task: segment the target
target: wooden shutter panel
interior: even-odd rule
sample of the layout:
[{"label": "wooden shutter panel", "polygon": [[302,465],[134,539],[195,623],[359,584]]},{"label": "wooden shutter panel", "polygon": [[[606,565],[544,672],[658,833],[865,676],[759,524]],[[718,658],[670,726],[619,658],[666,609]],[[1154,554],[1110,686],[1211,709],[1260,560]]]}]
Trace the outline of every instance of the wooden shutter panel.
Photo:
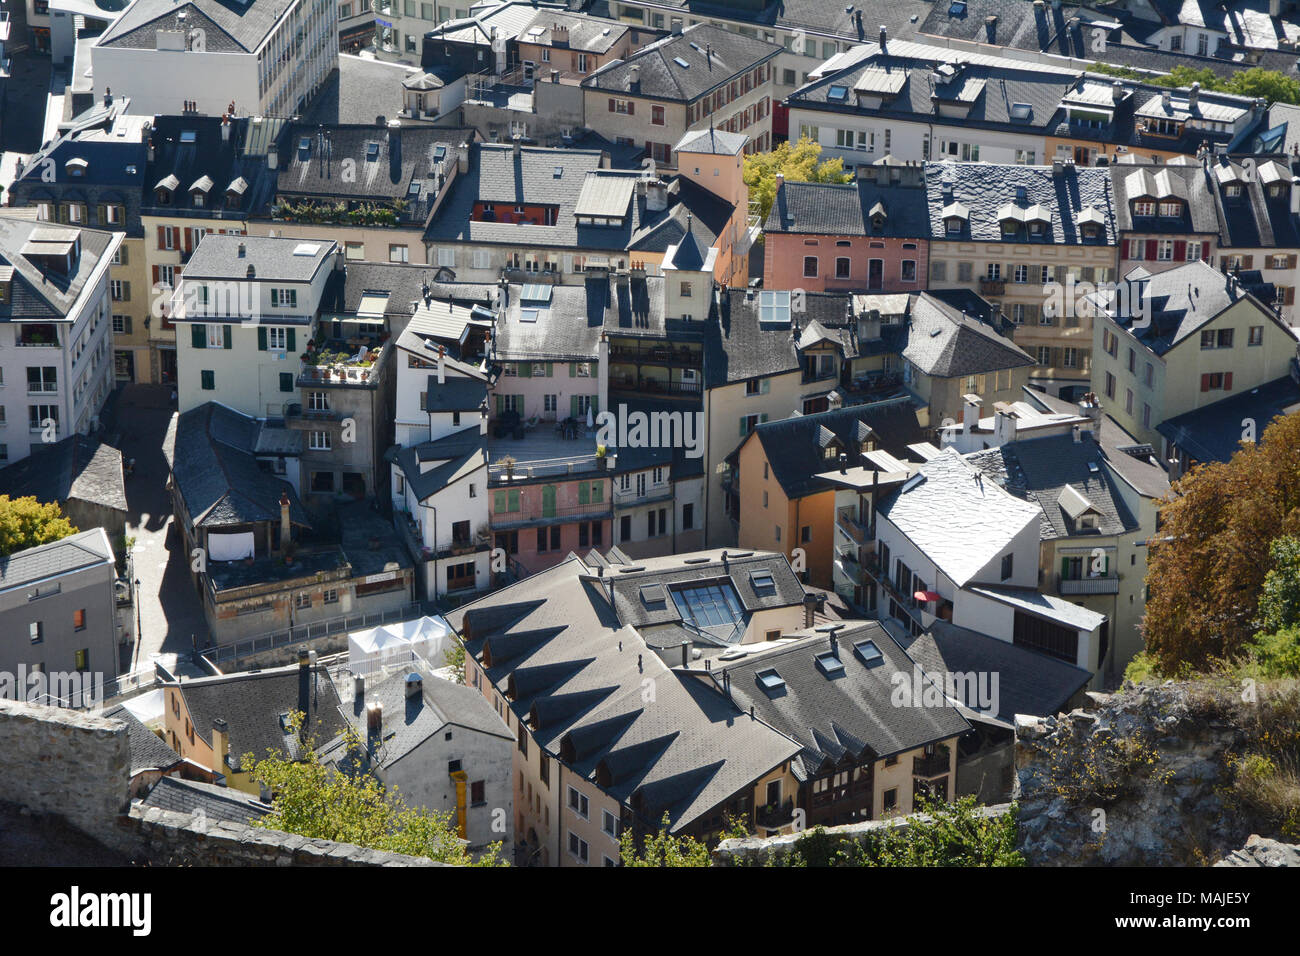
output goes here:
[{"label": "wooden shutter panel", "polygon": [[592,395],[590,401],[590,406],[593,416],[594,416],[600,412],[599,404],[599,395]]},{"label": "wooden shutter panel", "polygon": [[228,350],[232,348],[232,327],[228,324],[223,326],[223,336],[224,340],[223,344],[223,348]]},{"label": "wooden shutter panel", "polygon": [[194,230],[190,228],[186,228],[184,231],[184,250],[186,254],[192,253],[192,239]]},{"label": "wooden shutter panel", "polygon": [[132,334],[133,321],[131,316],[128,315],[123,317],[124,321],[124,334]]},{"label": "wooden shutter panel", "polygon": [[1125,239],[1121,241],[1121,259],[1126,259],[1130,258],[1129,247],[1129,240]]},{"label": "wooden shutter panel", "polygon": [[129,263],[128,246],[123,242],[119,247],[120,264],[124,266]]},{"label": "wooden shutter panel", "polygon": [[532,377],[532,362],[524,362],[519,364],[518,372],[519,377]]},{"label": "wooden shutter panel", "polygon": [[507,506],[507,496],[505,491],[496,491],[494,494],[494,513],[504,513]]},{"label": "wooden shutter panel", "polygon": [[1251,270],[1253,267],[1253,255],[1246,255],[1242,257],[1242,270]]},{"label": "wooden shutter panel", "polygon": [[[1285,290],[1283,302],[1284,305],[1294,305],[1295,291],[1294,287],[1287,287]],[[1295,258],[1294,256],[1290,260],[1294,263]],[[1293,264],[1290,268],[1294,268]]]},{"label": "wooden shutter panel", "polygon": [[579,504],[590,504],[590,487],[588,482],[580,482],[578,485],[578,496]]},{"label": "wooden shutter panel", "polygon": [[571,396],[570,417],[576,419],[578,416],[578,407],[579,397],[576,395]]},{"label": "wooden shutter panel", "polygon": [[165,242],[166,232],[166,228],[162,226],[157,226],[157,245],[158,249],[162,250],[166,248]]},{"label": "wooden shutter panel", "polygon": [[1206,373],[1201,375],[1201,385],[1200,392],[1208,392],[1210,385],[1210,375]]},{"label": "wooden shutter panel", "polygon": [[206,327],[202,324],[195,324],[191,326],[192,343],[192,347],[196,349],[206,348]]},{"label": "wooden shutter panel", "polygon": [[1148,239],[1145,243],[1145,259],[1148,261],[1155,261],[1158,255],[1157,246],[1157,241],[1153,239]]},{"label": "wooden shutter panel", "polygon": [[609,98],[608,103],[608,111],[612,113],[616,111],[616,107],[614,98]]},{"label": "wooden shutter panel", "polygon": [[154,284],[156,285],[161,282],[160,267],[156,265],[152,267],[152,279]]},{"label": "wooden shutter panel", "polygon": [[1231,391],[1233,374],[1231,371],[1224,374],[1224,391]]},{"label": "wooden shutter panel", "polygon": [[122,301],[130,301],[130,282],[125,280],[122,284]]},{"label": "wooden shutter panel", "polygon": [[496,412],[499,417],[504,411],[504,394],[498,394],[495,396],[496,400]]},{"label": "wooden shutter panel", "polygon": [[629,101],[628,104],[627,116],[633,116],[635,109],[635,101]]},{"label": "wooden shutter panel", "polygon": [[291,353],[296,352],[296,330],[291,328],[287,330],[286,341],[287,351]]},{"label": "wooden shutter panel", "polygon": [[267,327],[259,326],[257,330],[257,347],[259,351],[267,351],[268,347],[267,340]]},{"label": "wooden shutter panel", "polygon": [[1294,270],[1297,265],[1297,255],[1289,255],[1287,258],[1287,270]]},{"label": "wooden shutter panel", "polygon": [[1186,240],[1175,240],[1173,246],[1173,259],[1180,262],[1185,260],[1186,256]]}]

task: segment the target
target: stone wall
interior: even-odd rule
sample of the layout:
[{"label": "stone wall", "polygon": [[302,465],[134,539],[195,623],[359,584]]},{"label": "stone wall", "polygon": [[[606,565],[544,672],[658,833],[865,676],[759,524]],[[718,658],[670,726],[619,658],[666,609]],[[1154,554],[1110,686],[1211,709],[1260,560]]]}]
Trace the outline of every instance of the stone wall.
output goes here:
[{"label": "stone wall", "polygon": [[[10,804],[16,809],[5,817],[8,827],[18,827],[27,819],[34,834],[45,824],[60,820],[104,847],[108,857],[143,865],[240,865],[441,866],[434,861],[246,826],[205,820],[200,816],[129,805],[130,754],[126,723],[79,712],[0,699],[0,806]],[[74,861],[60,857],[47,841],[32,844],[49,848],[49,857],[29,862],[51,864]],[[6,832],[6,838],[21,842],[25,834]]]},{"label": "stone wall", "polygon": [[130,758],[126,725],[121,721],[97,717],[81,712],[0,699],[0,802],[12,803],[36,813],[58,815],[78,829],[98,838],[118,815],[126,811]]}]

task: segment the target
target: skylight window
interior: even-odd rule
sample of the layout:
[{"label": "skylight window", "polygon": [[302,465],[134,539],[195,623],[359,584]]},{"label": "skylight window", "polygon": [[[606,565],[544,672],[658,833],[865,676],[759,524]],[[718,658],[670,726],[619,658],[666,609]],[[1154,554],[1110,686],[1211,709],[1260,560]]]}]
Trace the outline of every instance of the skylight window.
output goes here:
[{"label": "skylight window", "polygon": [[434,149],[433,157],[435,161],[441,161],[447,156],[447,147],[443,144],[437,144]]},{"label": "skylight window", "polygon": [[180,135],[180,142],[183,144],[194,144],[196,141],[196,132],[193,130],[183,130]]},{"label": "skylight window", "polygon": [[551,303],[553,290],[549,284],[541,283],[525,283],[521,291],[521,302]]},{"label": "skylight window", "polygon": [[675,57],[674,62],[680,67],[684,69],[689,68],[690,65],[687,61],[680,57]]},{"label": "skylight window", "polygon": [[770,668],[757,672],[756,679],[760,687],[769,693],[784,689],[786,685],[784,680],[774,668]]},{"label": "skylight window", "polygon": [[666,603],[667,595],[665,587],[661,584],[654,584],[650,585],[643,585],[640,589],[640,596],[643,603],[647,605]]},{"label": "skylight window", "polygon": [[967,10],[967,3],[963,0],[953,0],[949,8],[949,15],[955,17],[960,17],[965,15]]},{"label": "skylight window", "polygon": [[379,155],[379,142],[372,141],[367,143],[366,148],[366,161],[376,161]]},{"label": "skylight window", "polygon": [[1023,103],[1013,103],[1011,108],[1010,115],[1013,120],[1026,121],[1030,120],[1032,116],[1032,105]]},{"label": "skylight window", "polygon": [[408,188],[408,197],[417,198],[421,190],[421,184],[417,181],[413,181]]},{"label": "skylight window", "polygon": [[714,627],[734,627],[742,616],[741,605],[730,582],[677,589],[671,592],[675,604],[682,618],[701,628]]},{"label": "skylight window", "polygon": [[760,291],[759,296],[759,314],[760,322],[767,322],[788,325],[791,320],[791,293],[787,291],[774,291]]},{"label": "skylight window", "polygon": [[300,138],[299,145],[299,151],[306,152],[310,150],[311,140],[307,135]]},{"label": "skylight window", "polygon": [[837,676],[844,672],[844,665],[837,655],[831,651],[827,651],[822,653],[815,655],[815,661],[819,669],[825,674],[830,677]]},{"label": "skylight window", "polygon": [[316,255],[321,248],[319,244],[313,243],[300,243],[295,246],[293,253],[294,256],[312,257]]},{"label": "skylight window", "polygon": [[539,310],[535,309],[522,309],[520,315],[520,321],[526,323],[537,323],[539,315]]},{"label": "skylight window", "polygon": [[553,170],[553,178],[558,179],[562,178],[564,167],[562,166],[555,166]]},{"label": "skylight window", "polygon": [[847,99],[848,91],[847,86],[841,85],[833,85],[829,88],[828,95],[828,99],[834,101],[843,101]]},{"label": "skylight window", "polygon": [[854,643],[854,649],[856,654],[867,667],[872,667],[883,662],[883,654],[872,640],[866,639]]},{"label": "skylight window", "polygon": [[774,579],[770,571],[765,569],[750,572],[750,577],[751,585],[756,593],[761,594],[766,594],[775,593],[776,587]]}]

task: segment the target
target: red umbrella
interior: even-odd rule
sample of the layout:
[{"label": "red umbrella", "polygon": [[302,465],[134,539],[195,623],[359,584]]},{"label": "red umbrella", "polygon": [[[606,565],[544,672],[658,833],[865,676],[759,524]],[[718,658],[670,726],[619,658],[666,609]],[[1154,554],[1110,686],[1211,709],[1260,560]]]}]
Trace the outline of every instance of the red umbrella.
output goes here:
[{"label": "red umbrella", "polygon": [[941,595],[933,591],[923,591],[917,590],[913,596],[916,601],[926,603],[941,601]]}]

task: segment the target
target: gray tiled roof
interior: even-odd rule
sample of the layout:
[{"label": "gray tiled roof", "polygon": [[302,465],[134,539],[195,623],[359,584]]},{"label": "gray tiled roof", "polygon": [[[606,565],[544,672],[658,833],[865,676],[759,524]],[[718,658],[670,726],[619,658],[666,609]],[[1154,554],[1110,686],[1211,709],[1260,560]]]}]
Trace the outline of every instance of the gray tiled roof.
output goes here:
[{"label": "gray tiled roof", "polygon": [[381,115],[388,120],[400,119],[405,126],[414,126],[417,121],[403,115],[403,82],[422,73],[420,69],[407,65],[339,53],[337,69],[331,71],[315,94],[302,118],[305,124],[312,127],[319,124],[350,124],[375,125]]},{"label": "gray tiled roof", "polygon": [[839,409],[759,424],[754,430],[775,478],[788,498],[795,498],[825,490],[827,486],[815,476],[839,467],[837,456],[829,460],[822,456],[827,446],[824,429],[833,434],[851,466],[862,465],[860,455],[869,442],[896,457],[906,459],[908,455],[907,446],[927,439],[917,417],[917,410],[908,397],[870,404],[854,405]]},{"label": "gray tiled roof", "polygon": [[[940,679],[945,675],[984,673],[998,676],[996,701],[999,708],[995,715],[987,715],[972,694],[966,694],[964,714],[978,710],[983,717],[993,716],[1007,726],[1014,726],[1015,714],[1050,716],[1059,712],[1093,677],[1088,671],[1047,655],[937,619],[929,631],[905,644],[908,655],[933,677]],[[969,682],[953,682],[959,692],[970,692],[975,690]]]},{"label": "gray tiled roof", "polygon": [[[934,240],[979,241],[1037,245],[1114,245],[1117,239],[1117,223],[1111,197],[1110,169],[1067,165],[1058,175],[1051,166],[1036,166],[943,162],[925,164],[929,237]],[[1051,222],[1041,236],[1031,236],[1023,226],[1014,235],[1005,235],[997,213],[1008,204],[1025,208],[1039,204],[1051,214]],[[942,213],[945,207],[956,200],[970,209],[968,221],[960,235],[948,233]],[[1084,238],[1077,221],[1079,213],[1090,207],[1102,215],[1103,233],[1096,238]],[[1018,190],[1024,190],[1024,200],[1018,200]]]},{"label": "gray tiled roof", "polygon": [[[99,46],[151,50],[156,46],[156,30],[204,29],[207,50],[214,53],[254,53],[291,5],[294,0],[248,0],[247,4],[226,0],[187,0],[182,4],[169,0],[135,0],[106,30],[99,40]],[[183,24],[178,18],[181,13],[187,15]]]},{"label": "gray tiled roof", "polygon": [[993,329],[973,317],[965,315],[946,303],[925,293],[910,297],[903,356],[926,374],[942,378],[987,373],[992,371],[1035,365],[1035,360],[1011,340],[998,335]]},{"label": "gray tiled roof", "polygon": [[[409,446],[391,448],[385,457],[399,466],[417,499],[425,501],[451,483],[467,477],[487,465],[484,439],[477,424],[438,439]],[[437,462],[431,469],[422,470],[422,464]]]},{"label": "gray tiled roof", "polygon": [[[639,815],[643,824],[654,826],[666,812],[674,832],[694,822],[798,752],[799,744],[747,714],[696,678],[671,671],[631,627],[625,625],[586,566],[574,556],[564,562],[450,613],[447,620],[465,637],[468,652],[486,666],[486,676],[498,689],[511,691],[510,705],[518,720],[535,720],[535,743],[562,758],[570,771],[596,785]],[[644,702],[645,679],[654,680],[655,700],[651,706]]]},{"label": "gray tiled roof", "polygon": [[[13,266],[12,292],[5,302],[0,303],[0,321],[42,320],[51,321],[65,320],[76,304],[90,279],[119,240],[111,232],[64,226],[37,221],[34,217],[0,214],[0,266]],[[80,237],[81,250],[74,274],[66,278],[51,274],[23,253],[23,248],[36,236]]]},{"label": "gray tiled roof", "polygon": [[80,532],[57,541],[16,552],[0,558],[0,589],[18,587],[27,583],[69,573],[97,565],[112,565],[115,559],[106,534],[101,527]]},{"label": "gray tiled roof", "polygon": [[686,152],[716,155],[735,155],[741,152],[748,139],[747,135],[742,133],[733,133],[723,130],[718,130],[711,126],[708,130],[687,131],[674,147],[674,153]]},{"label": "gray tiled roof", "polygon": [[[295,665],[223,676],[184,680],[175,685],[183,696],[196,734],[210,745],[213,723],[217,717],[226,721],[229,733],[231,769],[238,770],[244,756],[251,752],[256,760],[264,759],[269,751],[276,751],[297,760],[302,750],[297,737],[284,734],[281,716],[300,708],[300,667]],[[304,730],[317,746],[327,744],[345,728],[339,709],[339,697],[327,671],[319,665],[307,678],[307,688],[310,716]]]},{"label": "gray tiled roof", "polygon": [[[180,216],[196,219],[229,219],[237,216],[263,215],[273,197],[276,177],[267,160],[267,150],[274,142],[286,119],[237,117],[223,130],[222,117],[187,115],[155,116],[149,138],[154,147],[153,157],[145,167],[141,208],[143,215]],[[214,186],[201,207],[195,205],[188,191],[189,186],[206,176]],[[175,181],[175,190],[169,203],[161,204],[155,191],[157,184],[169,177]],[[241,191],[229,193],[228,188],[240,178],[247,184]],[[183,141],[191,132],[193,141]]]},{"label": "gray tiled roof", "polygon": [[[880,25],[885,25],[891,37],[911,36],[930,10],[930,0],[859,0],[854,4],[829,3],[824,0],[761,0],[755,4],[734,3],[727,0],[658,0],[657,5],[675,10],[681,14],[730,20],[751,27],[755,25],[779,25],[804,29],[857,42],[876,39]],[[602,11],[603,0],[597,0],[590,8],[592,12]]]},{"label": "gray tiled roof", "polygon": [[[903,675],[911,686],[915,663],[876,621],[854,622],[837,630],[833,639],[829,634],[804,631],[786,635],[795,641],[769,650],[760,645],[756,652],[735,663],[716,663],[709,676],[721,688],[724,674],[730,676],[730,693],[742,710],[752,706],[760,718],[802,743],[795,774],[805,781],[823,768],[837,764],[843,757],[881,759],[965,733],[970,724],[947,702],[934,706],[897,706],[895,695],[895,675]],[[871,640],[882,655],[882,662],[868,666],[854,649],[855,642]],[[843,671],[831,677],[817,664],[817,656],[833,652],[843,666]],[[759,685],[757,675],[773,669],[785,685],[778,691],[768,692]]]},{"label": "gray tiled roof", "polygon": [[257,279],[302,282],[309,282],[321,269],[329,266],[338,245],[332,240],[306,240],[288,237],[238,236],[210,233],[202,239],[185,268],[185,278],[190,279],[246,279],[249,266],[255,269]]},{"label": "gray tiled roof", "polygon": [[34,496],[41,501],[65,502],[69,500],[82,501],[122,512],[127,510],[121,450],[82,435],[76,434],[52,444],[34,445],[30,456],[0,470],[0,493],[14,497]]},{"label": "gray tiled roof", "polygon": [[165,775],[154,786],[142,802],[143,806],[190,814],[200,811],[207,820],[246,825],[272,811],[271,806],[240,790]]},{"label": "gray tiled roof", "polygon": [[[548,45],[556,43],[553,27],[558,26],[567,29],[567,44],[562,48],[598,54],[604,54],[630,30],[627,24],[601,19],[583,14],[573,14],[555,11],[543,11],[518,32],[518,42]],[[539,36],[532,36],[532,31],[539,29],[543,31]]]},{"label": "gray tiled roof", "polygon": [[[1215,200],[1206,175],[1200,164],[1174,165],[1167,164],[1154,168],[1125,164],[1112,166],[1109,172],[1114,196],[1114,211],[1117,229],[1122,232],[1186,234],[1191,233],[1217,235],[1219,227]],[[1150,188],[1151,184],[1145,177],[1153,178],[1160,175],[1169,189],[1178,191],[1186,201],[1180,217],[1145,217],[1135,220],[1132,213],[1133,190]],[[1146,174],[1135,178],[1134,173]]]},{"label": "gray tiled roof", "polygon": [[1031,588],[1018,588],[989,585],[971,585],[970,591],[1010,606],[1025,613],[1082,630],[1092,631],[1106,619],[1106,615],[1049,594],[1041,593]]},{"label": "gray tiled roof", "polygon": [[1041,521],[1041,509],[1008,493],[991,480],[977,481],[978,471],[950,447],[919,467],[921,475],[881,501],[877,513],[897,528],[958,587],[962,587],[1002,552],[1027,525]]},{"label": "gray tiled roof", "polygon": [[[625,60],[615,61],[590,75],[582,82],[583,88],[623,94],[629,94],[630,71],[633,66],[639,67],[639,86],[632,95],[679,102],[691,102],[779,54],[782,47],[704,23],[685,28],[680,35],[669,35],[630,54]],[[677,60],[687,63],[684,68]]]},{"label": "gray tiled roof", "polygon": [[[1142,304],[1149,309],[1149,326],[1131,330],[1136,338],[1158,355],[1162,355],[1198,332],[1201,328],[1248,294],[1244,288],[1234,283],[1232,277],[1218,271],[1202,260],[1156,273],[1147,280]],[[1132,316],[1120,315],[1121,325],[1132,325]],[[1260,305],[1261,316],[1275,322],[1272,315]]]},{"label": "gray tiled roof", "polygon": [[[766,232],[830,235],[929,238],[931,229],[925,190],[914,186],[878,184],[867,180],[859,179],[849,184],[826,184],[788,181],[778,190],[765,227]],[[886,218],[882,229],[872,228],[870,212],[878,203],[884,206]]]},{"label": "gray tiled roof", "polygon": [[[1105,470],[1099,467],[1106,453],[1088,436],[1076,444],[1071,435],[1059,435],[1015,442],[966,456],[968,461],[1013,494],[1039,506],[1042,511],[1041,533],[1044,540],[1091,534],[1107,536],[1120,535],[1139,527]],[[1061,495],[1067,485],[1096,508],[1098,521],[1096,532],[1078,530],[1061,504]],[[1094,474],[1089,465],[1099,466]]]},{"label": "gray tiled roof", "polygon": [[173,417],[163,449],[191,520],[198,527],[216,528],[262,521],[279,522],[281,495],[288,495],[291,507],[291,520],[302,526],[310,522],[291,484],[261,469],[252,453],[262,424],[214,401]]},{"label": "gray tiled roof", "polygon": [[706,386],[712,388],[753,378],[793,371],[800,368],[800,359],[790,325],[767,325],[761,324],[757,296],[748,302],[745,290],[730,290],[721,296],[720,305],[716,305],[717,319],[711,319],[705,330],[705,358],[704,369]]},{"label": "gray tiled roof", "polygon": [[1274,418],[1300,406],[1300,385],[1288,375],[1173,418],[1158,425],[1156,430],[1173,445],[1202,462],[1227,461],[1240,449],[1243,420],[1250,419],[1256,422],[1257,441]]},{"label": "gray tiled roof", "polygon": [[130,771],[132,775],[151,770],[166,770],[181,762],[182,758],[157,734],[142,722],[129,710],[120,704],[104,711],[102,717],[120,720],[126,723],[130,750]]},{"label": "gray tiled roof", "polygon": [[[497,321],[494,333],[494,359],[504,361],[591,361],[595,359],[599,340],[604,327],[609,295],[609,281],[588,276],[582,285],[559,285],[550,287],[550,303],[521,301],[522,286],[508,286],[508,303],[503,319]],[[525,310],[537,316],[535,321],[523,322],[520,317]]]}]

